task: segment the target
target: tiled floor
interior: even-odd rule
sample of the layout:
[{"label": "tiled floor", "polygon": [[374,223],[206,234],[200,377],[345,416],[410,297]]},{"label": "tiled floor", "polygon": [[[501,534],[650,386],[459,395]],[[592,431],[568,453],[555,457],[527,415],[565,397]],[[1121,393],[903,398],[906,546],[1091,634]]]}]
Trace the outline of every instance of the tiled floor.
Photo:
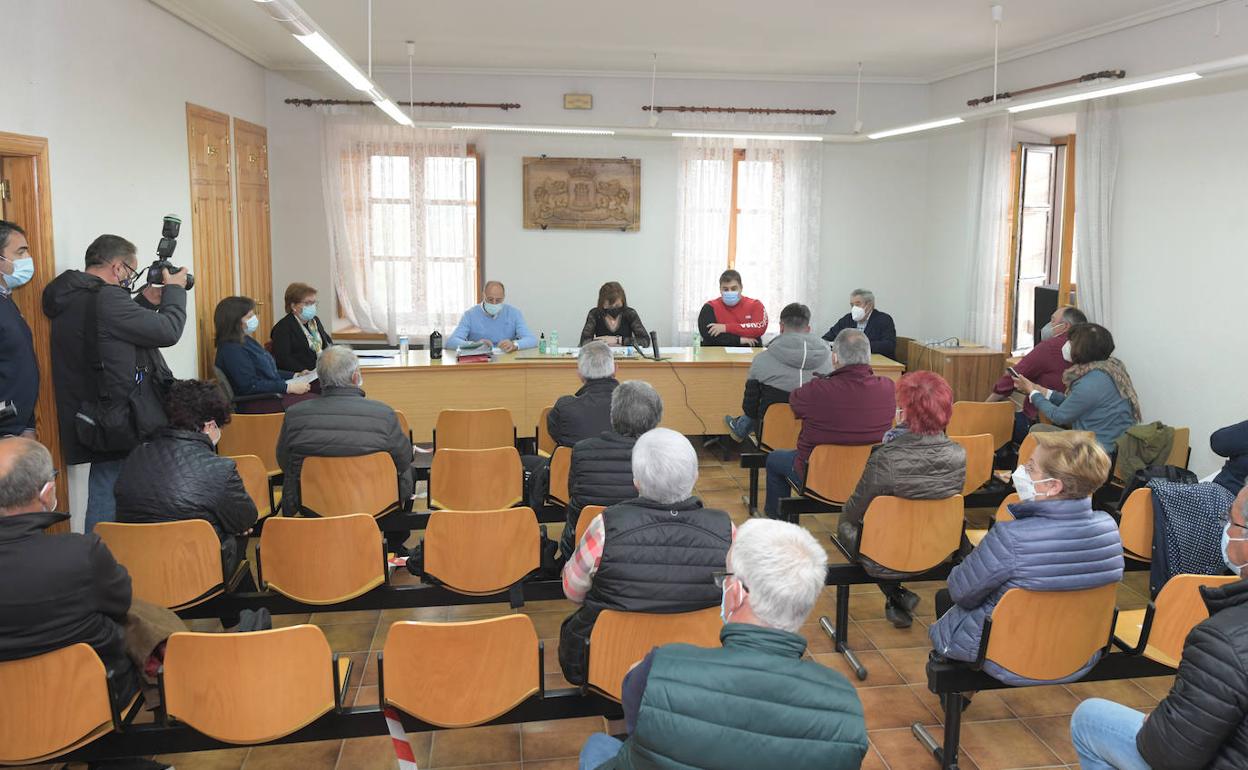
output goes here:
[{"label": "tiled floor", "polygon": [[[926,689],[924,667],[929,649],[926,627],[934,620],[932,596],[943,582],[910,584],[922,598],[913,628],[902,632],[883,619],[883,597],[874,586],[854,586],[850,597],[850,643],[870,672],[866,682],[857,681],[818,624],[818,615],[835,616],[835,591],[828,587],[802,632],[809,639],[812,658],[848,676],[863,702],[871,745],[863,770],[922,770],[939,767],[910,733],[911,723],[922,722],[940,740],[942,713],[937,699]],[[1069,715],[1082,699],[1100,695],[1148,711],[1170,689],[1170,676],[1147,680],[1109,682],[985,692],[976,696],[965,714],[960,765],[965,770],[1010,770],[1079,767],[1069,738]],[[489,768],[493,770],[559,770],[576,768],[576,756],[587,734],[604,729],[600,719],[587,719],[470,729],[410,735],[419,768]],[[349,703],[376,704],[376,656],[391,622],[408,619],[442,620],[487,617],[512,612],[505,604],[459,607],[281,616],[275,618],[275,626],[309,622],[322,626],[334,651],[349,653],[354,660]],[[221,751],[162,757],[181,770],[265,770],[272,768],[367,770],[397,767],[388,737],[379,736],[359,739]],[[702,451],[698,492],[707,506],[727,510],[738,524],[749,518],[741,497],[748,488],[748,472]],[[546,643],[548,687],[566,687],[555,654],[559,625],[572,607],[567,601],[535,602],[520,610],[531,616]],[[825,545],[832,561],[844,561],[829,539],[838,519],[835,514],[803,516],[803,522]],[[1146,607],[1146,573],[1129,573],[1126,586],[1120,589],[1120,608]],[[551,537],[557,537],[558,526],[550,526]],[[974,512],[983,519],[992,512]]]}]

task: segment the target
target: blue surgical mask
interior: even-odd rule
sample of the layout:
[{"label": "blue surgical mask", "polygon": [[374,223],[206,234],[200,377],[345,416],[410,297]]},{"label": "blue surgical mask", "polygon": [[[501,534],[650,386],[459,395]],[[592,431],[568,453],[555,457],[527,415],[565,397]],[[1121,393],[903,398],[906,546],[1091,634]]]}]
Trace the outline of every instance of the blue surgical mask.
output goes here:
[{"label": "blue surgical mask", "polygon": [[483,303],[483,309],[489,316],[494,317],[498,316],[502,309],[503,309],[504,303],[493,304],[487,303]]},{"label": "blue surgical mask", "polygon": [[1238,576],[1246,565],[1233,563],[1229,554],[1229,545],[1231,541],[1241,541],[1248,540],[1248,538],[1232,538],[1229,534],[1229,529],[1232,523],[1228,520],[1227,524],[1223,530],[1221,540],[1221,551],[1224,562],[1229,570]]},{"label": "blue surgical mask", "polygon": [[10,262],[14,265],[14,270],[13,274],[5,274],[4,277],[5,282],[9,288],[14,289],[24,285],[32,279],[34,274],[34,260],[30,257],[26,257],[13,260],[5,260]]},{"label": "blue surgical mask", "polygon": [[739,291],[721,291],[721,297],[725,305],[731,307],[737,305],[741,296]]},{"label": "blue surgical mask", "polygon": [[310,322],[317,316],[317,308],[315,304],[309,304],[303,306],[300,312],[300,317],[303,322]]},{"label": "blue surgical mask", "polygon": [[259,321],[258,316],[253,315],[244,322],[244,332],[247,334],[252,334],[259,328]]}]

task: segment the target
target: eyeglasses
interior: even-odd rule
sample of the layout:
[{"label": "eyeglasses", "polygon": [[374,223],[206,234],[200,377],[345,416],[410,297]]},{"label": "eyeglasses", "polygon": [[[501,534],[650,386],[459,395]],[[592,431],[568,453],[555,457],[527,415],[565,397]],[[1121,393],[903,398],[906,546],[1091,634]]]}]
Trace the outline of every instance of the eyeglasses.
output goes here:
[{"label": "eyeglasses", "polygon": [[[712,573],[713,581],[716,587],[722,589],[728,576],[736,577],[734,572],[720,571],[716,571]],[[742,589],[748,593],[748,587],[738,579]]]}]

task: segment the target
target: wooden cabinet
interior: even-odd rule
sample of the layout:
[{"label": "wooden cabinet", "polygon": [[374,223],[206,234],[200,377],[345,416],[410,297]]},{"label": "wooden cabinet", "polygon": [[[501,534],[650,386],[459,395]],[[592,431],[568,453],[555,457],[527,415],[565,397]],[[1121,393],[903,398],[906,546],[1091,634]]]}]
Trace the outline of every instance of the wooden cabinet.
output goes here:
[{"label": "wooden cabinet", "polygon": [[234,258],[233,203],[230,164],[230,119],[227,115],[188,103],[186,108],[192,209],[191,213],[192,243],[196,281],[193,300],[195,311],[194,322],[197,338],[200,376],[211,380],[215,358],[215,334],[213,315],[220,300],[234,293]]}]

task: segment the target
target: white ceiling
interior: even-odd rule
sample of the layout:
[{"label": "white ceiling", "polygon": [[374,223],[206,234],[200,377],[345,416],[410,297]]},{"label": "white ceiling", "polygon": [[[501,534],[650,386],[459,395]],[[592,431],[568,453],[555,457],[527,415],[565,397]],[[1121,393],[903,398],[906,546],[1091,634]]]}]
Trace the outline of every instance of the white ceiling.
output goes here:
[{"label": "white ceiling", "polygon": [[[736,75],[787,78],[839,78],[853,75],[860,60],[868,79],[929,82],[990,64],[994,42],[989,0],[637,0],[609,3],[602,0],[373,0],[374,67],[408,67],[405,40],[416,41],[415,67],[427,70],[630,72],[649,74],[652,52],[657,53],[660,72],[709,77]],[[1217,2],[1209,0],[1002,0],[1001,53],[1005,60]],[[300,70],[322,65],[251,0],[151,0],[272,70]],[[300,5],[356,62],[367,59],[366,0],[298,0]]]}]

